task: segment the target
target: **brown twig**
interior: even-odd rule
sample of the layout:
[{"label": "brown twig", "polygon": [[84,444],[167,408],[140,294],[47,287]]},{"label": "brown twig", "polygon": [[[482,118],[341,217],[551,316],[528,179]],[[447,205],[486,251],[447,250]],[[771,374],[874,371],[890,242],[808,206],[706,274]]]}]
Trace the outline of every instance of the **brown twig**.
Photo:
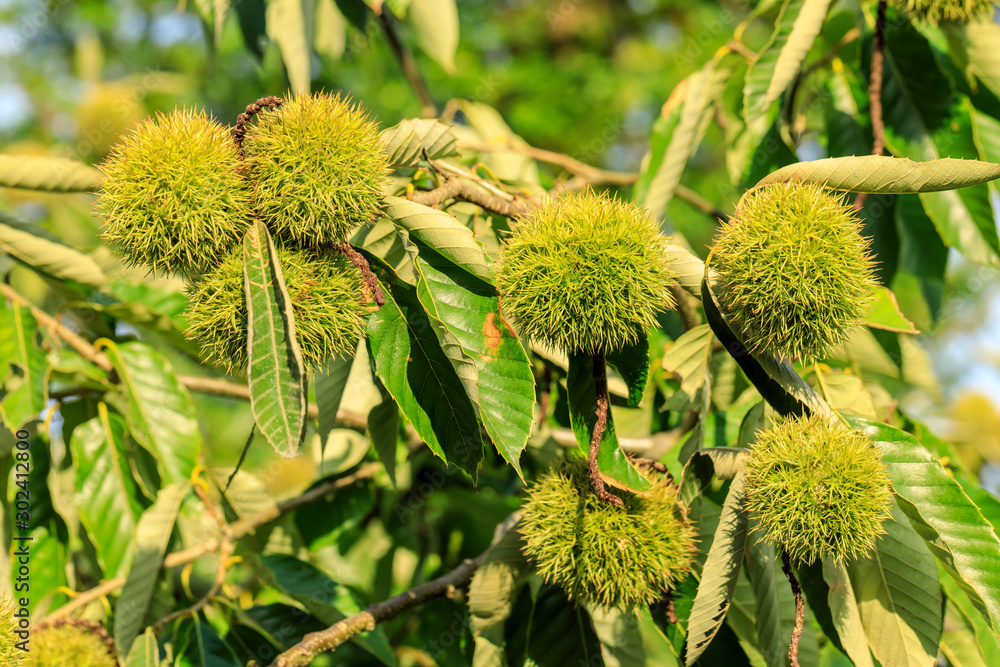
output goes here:
[{"label": "brown twig", "polygon": [[[885,130],[882,103],[882,96],[884,65],[885,31],[887,0],[879,0],[872,50],[868,92],[869,104],[873,135],[873,142],[872,155],[883,155],[885,146]],[[856,212],[861,210],[867,197],[867,193],[861,193],[856,196],[853,206]]]},{"label": "brown twig", "polygon": [[[228,539],[234,543],[266,524],[288,513],[318,500],[358,481],[373,476],[383,468],[379,462],[368,462],[360,467],[352,474],[329,480],[295,497],[278,504],[273,507],[237,521],[229,525],[230,535]],[[46,619],[53,619],[67,616],[90,603],[114,592],[125,585],[126,577],[119,577],[102,583],[82,593],[48,615]],[[194,547],[166,555],[160,568],[165,570],[187,564],[206,554],[218,552],[224,547],[226,537],[210,539]]]},{"label": "brown twig", "polygon": [[238,151],[240,158],[245,158],[245,152],[243,143],[247,130],[246,128],[251,119],[264,108],[274,108],[283,104],[284,100],[275,96],[268,96],[257,100],[257,101],[246,106],[245,111],[238,115],[236,123],[232,131],[232,136]]},{"label": "brown twig", "polygon": [[326,651],[331,651],[362,632],[373,630],[377,624],[393,619],[403,613],[432,599],[443,596],[451,597],[457,589],[468,582],[486,557],[485,552],[475,559],[464,561],[459,567],[445,575],[384,601],[369,606],[366,610],[333,625],[322,631],[307,634],[300,643],[281,654],[271,663],[271,667],[303,667],[309,664],[316,655]]},{"label": "brown twig", "polygon": [[364,286],[366,296],[371,299],[380,307],[384,305],[385,301],[384,295],[376,277],[372,271],[368,262],[353,246],[345,242],[330,245],[330,247],[334,250],[346,256],[355,266],[360,272]]},{"label": "brown twig", "polygon": [[394,19],[385,3],[377,2],[372,5],[372,9],[378,19],[380,25],[398,62],[411,87],[418,97],[423,108],[422,115],[427,118],[437,117],[437,108],[411,52],[401,39],[394,23]]},{"label": "brown twig", "polygon": [[449,199],[458,199],[476,204],[482,208],[508,218],[522,215],[531,209],[527,202],[514,198],[508,201],[491,194],[482,191],[472,182],[463,178],[451,178],[445,185],[429,191],[415,192],[410,198],[413,202],[428,206],[435,206]]},{"label": "brown twig", "polygon": [[676,613],[673,594],[673,590],[668,588],[666,591],[666,616],[669,623],[673,625],[677,625],[679,621]]},{"label": "brown twig", "polygon": [[[0,282],[0,293],[6,299],[29,309],[37,321],[50,332],[52,336],[63,341],[83,358],[109,374],[109,381],[117,384],[118,380],[114,367],[108,356],[48,313],[38,308],[8,285]],[[246,400],[250,398],[247,385],[220,378],[178,375],[178,381],[191,391]],[[338,410],[336,419],[339,426],[362,432],[367,429],[367,417],[345,410]],[[308,407],[307,413],[310,418],[317,418],[319,408],[312,402]]]},{"label": "brown twig", "polygon": [[783,572],[788,579],[792,590],[795,602],[795,623],[791,639],[789,651],[789,656],[791,667],[799,667],[798,654],[799,644],[803,630],[804,624],[804,602],[802,592],[798,582],[792,570],[788,552],[783,550],[781,555]]},{"label": "brown twig", "polygon": [[596,350],[593,356],[593,377],[595,382],[596,404],[596,419],[589,446],[589,456],[588,460],[591,483],[596,494],[601,499],[621,507],[625,506],[623,500],[606,489],[598,467],[598,458],[600,446],[608,420],[609,402],[604,354]]},{"label": "brown twig", "polygon": [[[506,142],[502,143],[458,142],[457,147],[483,152],[488,151],[508,150],[521,153],[539,161],[560,166],[574,177],[559,185],[557,189],[570,191],[597,185],[615,185],[622,186],[634,184],[640,175],[636,172],[620,172],[601,169],[582,162],[568,155],[534,147],[523,143]],[[725,222],[729,222],[730,216],[705,198],[683,185],[678,185],[675,190],[675,195],[706,215]]]}]

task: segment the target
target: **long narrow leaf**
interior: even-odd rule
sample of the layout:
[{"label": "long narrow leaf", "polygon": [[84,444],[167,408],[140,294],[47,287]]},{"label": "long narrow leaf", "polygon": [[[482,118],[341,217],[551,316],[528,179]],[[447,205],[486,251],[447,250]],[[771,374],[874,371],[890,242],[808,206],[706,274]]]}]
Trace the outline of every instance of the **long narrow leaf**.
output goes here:
[{"label": "long narrow leaf", "polygon": [[400,285],[396,285],[393,292],[386,291],[385,304],[370,318],[367,330],[370,355],[374,362],[376,373],[416,431],[432,451],[447,463],[454,463],[474,478],[483,454],[484,447],[474,408],[432,329],[428,317],[413,294]]},{"label": "long narrow leaf", "polygon": [[145,626],[145,622],[164,558],[181,504],[188,487],[182,483],[173,483],[161,489],[154,504],[142,514],[139,520],[136,533],[136,551],[131,568],[116,607],[114,637],[119,654],[128,655],[137,636]]},{"label": "long narrow leaf", "polygon": [[95,168],[82,162],[58,157],[0,154],[0,187],[67,193],[76,192],[85,192],[95,189],[100,183],[101,173]]},{"label": "long narrow leaf", "polygon": [[786,0],[780,13],[770,40],[747,72],[744,90],[744,117],[748,125],[764,114],[773,102],[777,100],[797,76],[803,62],[822,26],[832,0]]},{"label": "long narrow leaf", "polygon": [[244,237],[244,285],[248,315],[248,378],[251,404],[259,431],[279,454],[286,457],[297,456],[305,433],[306,401],[306,376],[296,338],[293,311],[273,243],[264,224],[258,219]]},{"label": "long narrow leaf", "polygon": [[688,638],[686,660],[685,664],[689,667],[700,657],[719,630],[726,616],[739,577],[747,542],[747,516],[743,506],[746,494],[743,470],[737,473],[730,486],[701,577],[688,622]]},{"label": "long narrow leaf", "polygon": [[[929,547],[968,594],[973,602],[995,630],[1000,628],[1000,540],[992,526],[952,476],[947,472],[938,459],[925,449],[912,435],[883,424],[870,424],[864,432],[880,449],[901,508]],[[864,428],[864,423],[859,420],[855,424]]]},{"label": "long narrow leaf", "polygon": [[434,252],[424,251],[416,259],[415,265],[420,278],[417,287],[418,298],[429,314],[441,322],[457,343],[461,353],[473,366],[474,393],[469,397],[477,403],[483,424],[498,450],[520,475],[519,456],[524,449],[531,430],[535,390],[530,363],[519,340],[501,314],[499,300],[493,287],[469,275]]}]

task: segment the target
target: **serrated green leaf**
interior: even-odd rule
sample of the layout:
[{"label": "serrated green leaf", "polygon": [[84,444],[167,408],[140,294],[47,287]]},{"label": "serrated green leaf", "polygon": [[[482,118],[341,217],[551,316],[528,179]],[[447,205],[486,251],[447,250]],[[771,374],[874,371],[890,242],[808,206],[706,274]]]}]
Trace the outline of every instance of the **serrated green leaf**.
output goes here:
[{"label": "serrated green leaf", "polygon": [[389,156],[389,163],[395,168],[403,168],[416,167],[422,160],[448,157],[456,154],[456,138],[450,126],[436,119],[405,119],[398,124],[381,132],[380,138]]},{"label": "serrated green leaf", "polygon": [[[788,667],[790,641],[795,622],[794,600],[790,585],[781,568],[780,558],[773,547],[759,539],[759,534],[749,536],[746,552],[747,573],[754,593],[755,603],[754,613],[759,649],[769,667]],[[810,614],[807,609],[799,649],[799,660],[801,665],[818,665],[818,648]],[[750,532],[757,533],[757,529],[750,523]]]},{"label": "serrated green leaf", "polygon": [[244,264],[244,286],[248,316],[248,337],[247,344],[249,360],[247,372],[251,405],[258,429],[280,456],[291,457],[300,454],[300,446],[305,434],[307,402],[306,397],[306,375],[296,337],[293,311],[273,242],[263,222],[257,219],[244,238],[243,256]]},{"label": "serrated green leaf", "polygon": [[92,191],[100,185],[101,172],[94,167],[79,161],[56,157],[43,156],[0,154],[0,187],[24,189],[48,192],[67,193]]},{"label": "serrated green leaf", "polygon": [[742,468],[747,455],[747,450],[739,447],[710,447],[694,452],[684,466],[679,486],[678,498],[684,504],[690,507],[695,499],[707,489],[715,479],[722,480],[732,480]]},{"label": "serrated green leaf", "polygon": [[[1000,664],[1000,638],[992,631],[988,622],[980,613],[973,604],[968,595],[964,592],[955,579],[949,576],[942,576],[941,581],[943,590],[950,604],[966,626],[972,630],[975,634],[979,651],[987,665]],[[943,565],[938,568],[943,571]]]},{"label": "serrated green leaf", "polygon": [[[276,587],[292,597],[325,625],[329,626],[363,610],[353,594],[314,566],[291,556],[282,554],[272,554],[261,557],[262,564],[270,571]],[[394,666],[396,662],[382,626],[377,626],[373,631],[351,637],[350,641],[379,659],[383,664]]]},{"label": "serrated green leaf", "polygon": [[895,296],[888,288],[879,286],[874,291],[874,297],[870,303],[866,312],[860,319],[861,324],[874,328],[901,333],[914,334],[920,333],[908,319],[902,314]]},{"label": "serrated green leaf", "polygon": [[[594,378],[594,359],[591,355],[574,352],[569,355],[569,363],[567,379],[568,400],[571,425],[579,447],[585,456],[589,455],[590,441],[597,418],[596,386]],[[650,484],[633,465],[620,446],[615,433],[613,419],[609,408],[607,423],[599,446],[598,467],[602,475],[612,480],[613,484],[634,491],[643,491],[649,488]]]},{"label": "serrated green leaf", "polygon": [[203,667],[243,667],[243,663],[236,656],[232,649],[222,640],[211,626],[202,622],[196,614],[193,618],[187,647],[182,656],[191,661],[192,666]]},{"label": "serrated green leaf", "polygon": [[482,247],[475,239],[473,232],[447,213],[397,197],[386,197],[385,215],[409,234],[409,238],[419,246],[430,247],[466,271],[490,284],[493,282],[491,264]]},{"label": "serrated green leaf", "polygon": [[700,259],[685,248],[677,245],[672,244],[667,246],[666,261],[676,275],[675,281],[689,294],[700,300],[702,297],[701,286],[705,271],[705,265]]},{"label": "serrated green leaf", "polygon": [[935,664],[942,627],[942,599],[934,558],[897,505],[893,502],[893,517],[882,525],[888,533],[880,537],[870,558],[861,558],[847,565],[863,625],[872,653],[881,664],[905,667],[928,667]]},{"label": "serrated green leaf", "polygon": [[[908,22],[891,21],[887,24],[883,94],[887,147],[895,154],[915,160],[929,160],[945,156],[956,158],[980,158],[973,134],[972,105],[967,98],[952,91],[952,83],[939,66],[935,50],[925,37]],[[920,199],[944,242],[956,248],[973,261],[986,264],[999,262],[1000,245],[987,186],[970,183],[959,192],[921,193]],[[971,166],[974,162],[948,162],[954,169],[945,174],[945,186],[952,179],[963,183],[978,174],[980,183],[998,176],[1000,165],[983,163],[977,168]]]},{"label": "serrated green leaf", "polygon": [[0,210],[0,250],[28,265],[56,279],[73,281],[90,288],[102,290],[107,286],[108,281],[102,270],[91,257],[65,244],[52,234],[40,227],[23,222],[5,213]]},{"label": "serrated green leaf", "polygon": [[472,665],[476,667],[501,667],[506,664],[503,645],[505,624],[512,611],[518,595],[527,578],[529,564],[521,550],[522,540],[518,531],[511,527],[502,538],[490,547],[485,560],[475,573],[469,585],[468,603],[470,616],[470,622],[475,644]]},{"label": "serrated green leaf", "polygon": [[662,216],[678,185],[685,167],[698,148],[713,116],[712,107],[724,88],[730,71],[726,68],[718,68],[718,59],[714,59],[679,84],[664,107],[663,113],[654,125],[650,149],[644,158],[634,190],[634,200],[655,217]]},{"label": "serrated green leaf", "polygon": [[952,29],[965,30],[965,47],[964,60],[968,63],[967,72],[996,95],[1000,98],[1000,51],[996,48],[1000,40],[1000,27],[993,20],[981,20],[962,25],[941,26],[945,29]]},{"label": "serrated green leaf", "polygon": [[786,0],[777,19],[774,31],[768,43],[748,69],[744,89],[744,117],[748,126],[766,112],[774,101],[778,99],[798,75],[802,64],[822,26],[832,0]]},{"label": "serrated green leaf", "polygon": [[865,419],[876,420],[879,416],[871,394],[864,385],[862,378],[856,374],[843,371],[830,371],[820,370],[818,374],[819,386],[825,399],[831,408],[842,415],[860,417]]},{"label": "serrated green leaf", "polygon": [[880,449],[900,507],[933,553],[956,579],[994,629],[1000,628],[1000,540],[991,525],[961,487],[934,456],[911,435],[893,427],[882,424],[866,424],[859,421],[854,422]]},{"label": "serrated green leaf", "polygon": [[619,349],[607,352],[605,356],[606,363],[615,369],[626,385],[628,393],[627,400],[627,407],[632,408],[638,407],[643,397],[646,388],[650,365],[649,352],[649,339],[645,332],[641,332],[635,342],[627,344]]},{"label": "serrated green leaf", "polygon": [[700,392],[704,391],[709,381],[711,353],[713,338],[712,330],[709,324],[701,324],[687,331],[678,338],[664,353],[662,364],[664,370],[680,378],[680,386],[667,401],[665,409],[676,411],[681,411],[692,405],[699,403]]},{"label": "serrated green leaf", "polygon": [[0,388],[0,418],[14,431],[29,420],[38,418],[46,406],[48,361],[45,354],[37,345],[38,325],[30,310],[18,304],[0,300]]},{"label": "serrated green leaf", "polygon": [[833,189],[857,192],[905,194],[944,191],[981,184],[1000,178],[1000,164],[964,159],[942,158],[919,162],[904,158],[870,155],[864,156],[830,158],[798,163],[781,168],[760,181],[758,187],[794,179],[822,184]]},{"label": "serrated green leaf", "polygon": [[362,251],[369,259],[376,258],[400,280],[410,285],[415,285],[417,281],[412,259],[414,246],[409,242],[409,236],[405,230],[400,230],[389,218],[379,218],[374,224],[363,226],[352,235],[349,241],[354,247]]},{"label": "serrated green leaf", "polygon": [[856,667],[872,667],[873,663],[868,645],[868,641],[858,608],[857,601],[845,564],[825,557],[822,563],[823,578],[829,587],[828,600],[831,616],[842,646]]},{"label": "serrated green leaf", "polygon": [[110,579],[124,574],[130,563],[137,520],[143,510],[137,499],[137,490],[128,462],[129,455],[125,421],[120,415],[109,413],[105,403],[98,403],[98,415],[74,429],[70,444],[75,470],[76,486],[74,498],[81,522],[86,529],[105,577]]},{"label": "serrated green leaf", "polygon": [[124,662],[126,667],[160,667],[160,656],[158,642],[152,628],[147,627],[142,637],[137,639],[133,644]]},{"label": "serrated green leaf", "polygon": [[746,495],[744,473],[740,470],[731,483],[703,570],[688,622],[686,664],[690,667],[700,657],[719,630],[726,616],[739,576],[747,543],[747,515],[743,507]]},{"label": "serrated green leaf", "polygon": [[129,573],[116,606],[114,633],[115,645],[120,655],[128,655],[137,636],[144,627],[164,558],[182,501],[188,489],[188,483],[170,483],[160,490],[153,505],[145,511],[139,519],[136,530],[136,548]]},{"label": "serrated green leaf", "polygon": [[680,664],[668,640],[654,622],[648,609],[644,607],[633,610],[608,609],[592,606],[588,606],[594,631],[601,644],[604,667],[643,667],[650,665],[669,667]]},{"label": "serrated green leaf", "polygon": [[311,69],[311,17],[308,12],[307,3],[302,0],[267,0],[266,19],[266,30],[268,37],[277,44],[282,57],[292,91],[296,93],[305,94],[310,93]]},{"label": "serrated green leaf", "polygon": [[459,40],[459,16],[455,0],[411,0],[405,20],[413,29],[418,45],[449,74],[455,74],[455,55]]},{"label": "serrated green leaf", "polygon": [[137,341],[117,345],[103,340],[108,356],[116,370],[128,402],[127,418],[130,431],[139,443],[155,457],[160,477],[164,485],[188,481],[201,451],[202,438],[194,405],[188,391],[179,381],[169,361],[148,344]]},{"label": "serrated green leaf", "polygon": [[414,261],[420,279],[417,286],[417,296],[430,316],[441,322],[457,343],[460,351],[471,363],[473,370],[474,393],[468,391],[470,399],[478,405],[480,418],[487,432],[504,459],[521,475],[519,460],[531,431],[535,393],[530,364],[521,342],[503,318],[495,288],[471,276],[433,251],[425,250]]},{"label": "serrated green leaf", "polygon": [[368,343],[376,374],[386,387],[418,434],[433,452],[447,463],[457,465],[475,479],[484,448],[474,408],[451,364],[440,346],[425,312],[420,306],[415,294],[403,286],[394,286],[394,292],[385,292],[385,304],[370,319],[367,327]]},{"label": "serrated green leaf", "polygon": [[823,400],[794,370],[789,364],[776,360],[773,356],[764,354],[751,354],[728,323],[710,286],[713,271],[706,266],[706,276],[702,288],[702,301],[708,323],[723,346],[741,367],[749,380],[774,409],[783,415],[801,415],[807,413],[814,413],[826,416],[832,414],[829,407]]}]

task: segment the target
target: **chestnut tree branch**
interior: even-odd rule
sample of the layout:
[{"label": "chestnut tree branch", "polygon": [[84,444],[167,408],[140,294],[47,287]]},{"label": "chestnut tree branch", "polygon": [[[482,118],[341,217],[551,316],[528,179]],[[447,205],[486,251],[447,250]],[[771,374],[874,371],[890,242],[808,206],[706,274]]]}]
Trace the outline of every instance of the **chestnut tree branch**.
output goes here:
[{"label": "chestnut tree branch", "polygon": [[443,596],[451,597],[458,588],[465,585],[488,555],[485,551],[475,559],[465,560],[459,567],[445,575],[386,600],[372,605],[365,610],[333,625],[324,630],[307,634],[302,641],[280,655],[271,663],[270,667],[303,667],[310,664],[313,658],[320,653],[333,650],[360,633],[373,630],[377,624],[390,620],[432,599]]},{"label": "chestnut tree branch", "polygon": [[596,415],[597,419],[590,439],[588,461],[591,483],[595,493],[601,499],[623,508],[624,501],[607,490],[599,470],[598,461],[599,448],[604,434],[608,418],[609,408],[609,401],[604,354],[596,350],[593,356],[593,377],[595,382],[596,404]]},{"label": "chestnut tree branch", "polygon": [[799,645],[804,625],[804,602],[801,588],[792,570],[788,552],[783,550],[781,554],[782,564],[782,569],[789,581],[793,593],[795,604],[795,622],[790,644],[789,655],[790,663],[791,667],[799,667],[798,655]]},{"label": "chestnut tree branch", "polygon": [[476,186],[472,181],[462,178],[452,178],[444,185],[433,190],[413,193],[410,200],[428,206],[434,206],[450,199],[458,199],[476,204],[484,209],[505,217],[516,217],[525,213],[530,209],[530,205],[526,201],[515,198],[509,201],[483,191]]},{"label": "chestnut tree branch", "polygon": [[[360,467],[352,474],[329,480],[295,497],[278,504],[273,507],[236,521],[228,525],[229,535],[211,539],[193,547],[166,555],[161,566],[161,571],[190,563],[206,554],[223,551],[227,543],[234,543],[268,523],[290,512],[312,503],[356,482],[373,476],[383,468],[379,462],[368,462]],[[45,619],[54,619],[67,616],[90,603],[123,587],[126,581],[126,577],[118,577],[103,583],[80,594],[48,615]]]},{"label": "chestnut tree branch", "polygon": [[[114,383],[119,382],[114,367],[107,355],[48,313],[37,307],[7,284],[0,283],[0,292],[7,300],[29,309],[35,319],[55,337],[63,341],[83,358],[96,366],[109,375],[109,380]],[[210,378],[194,376],[178,375],[178,381],[191,391],[246,400],[250,398],[248,386],[243,384],[220,378]],[[362,432],[367,429],[367,417],[347,410],[338,410],[336,419],[339,426]],[[313,403],[308,405],[308,417],[313,418],[318,417],[318,407]]]}]

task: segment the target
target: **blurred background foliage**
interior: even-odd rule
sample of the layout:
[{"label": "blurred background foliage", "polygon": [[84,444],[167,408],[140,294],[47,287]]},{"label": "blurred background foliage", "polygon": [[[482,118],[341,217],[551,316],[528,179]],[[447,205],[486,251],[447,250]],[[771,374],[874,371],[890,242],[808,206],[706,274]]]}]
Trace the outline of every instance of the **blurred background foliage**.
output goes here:
[{"label": "blurred background foliage", "polygon": [[[414,49],[418,66],[437,105],[458,97],[492,105],[526,142],[611,170],[636,171],[647,149],[652,126],[675,87],[729,41],[733,28],[750,10],[743,2],[631,0],[625,3],[611,0],[462,0],[458,5],[460,31],[452,75],[423,50]],[[288,90],[289,83],[278,45],[247,17],[266,11],[263,0],[238,0],[221,26],[215,26],[209,2],[3,0],[0,4],[0,140],[7,153],[56,154],[98,163],[120,134],[141,118],[179,106],[202,106],[229,123],[255,98]],[[908,398],[937,432],[954,441],[972,467],[1000,460],[995,424],[1000,417],[1000,308],[997,270],[970,264],[952,250],[940,302],[946,304],[941,313],[893,285],[904,311],[924,332],[919,340],[930,353],[938,383]],[[376,20],[361,8],[342,2],[337,35],[318,38],[311,68],[313,90],[343,91],[362,101],[384,128],[421,113],[421,105],[408,84]],[[43,220],[59,236],[97,249],[97,222],[89,217],[87,198],[51,197],[42,205],[10,191],[0,194],[24,219]],[[742,192],[729,184],[724,155],[724,118],[717,118],[685,171],[683,183],[729,212]],[[668,208],[665,227],[679,230],[702,257],[716,229],[713,221],[675,196]],[[218,398],[198,397],[201,401],[225,403],[228,408],[205,422],[219,462],[231,462],[237,448],[225,434],[250,428],[247,411]],[[799,146],[799,160],[826,156],[825,138],[805,136]],[[771,30],[765,22],[753,22],[741,37],[750,48],[763,46]],[[984,484],[1000,490],[1000,469],[987,465]],[[840,35],[820,35],[817,53],[829,47]],[[414,43],[413,27],[402,21],[403,40]],[[403,14],[407,2],[387,3]]]},{"label": "blurred background foliage", "polygon": [[[607,169],[635,173],[648,149],[652,130],[676,86],[726,45],[751,8],[744,3],[695,0],[464,0],[457,3],[460,31],[454,66],[416,47],[416,62],[439,109],[455,97],[492,105],[525,142]],[[258,97],[284,93],[291,86],[278,45],[251,18],[266,11],[264,0],[236,0],[226,20],[216,26],[209,1],[0,0],[0,144],[4,153],[59,155],[98,164],[119,135],[143,117],[179,106],[202,106],[227,123]],[[463,475],[450,475],[426,449],[408,457],[401,426],[394,486],[384,471],[280,522],[256,545],[258,552],[308,549],[313,558],[364,601],[382,600],[484,550],[497,523],[517,507],[522,482],[490,447],[477,490]],[[898,401],[956,447],[964,463],[995,493],[1000,492],[1000,285],[998,271],[970,263],[951,250],[945,281],[929,294],[925,284],[893,285],[904,313],[924,331],[905,352],[914,360],[908,380],[915,388],[904,396],[875,395],[879,408]],[[207,374],[193,346],[183,340],[183,282],[122,267],[101,242],[90,195],[24,195],[0,190],[0,207],[87,252],[113,277],[112,298],[81,303],[80,293],[0,256],[0,268],[20,294],[50,313],[64,313],[92,340],[102,336],[145,340],[169,358],[180,375]],[[336,30],[318,35],[310,68],[312,90],[344,91],[363,103],[384,128],[423,112],[376,20],[357,3],[337,1]],[[244,469],[265,485],[245,492],[281,500],[301,492],[318,477],[345,471],[372,456],[366,434],[336,428],[324,444],[311,429],[303,458],[280,460],[263,440],[253,443]],[[224,470],[236,465],[254,420],[246,402],[193,392],[204,441],[205,465]],[[682,183],[728,213],[743,192],[732,184],[726,162],[727,113],[719,113],[684,173]],[[447,636],[456,608],[451,600],[434,600],[414,614],[385,625],[383,639],[417,648]],[[676,196],[667,209],[663,227],[681,232],[696,253],[704,257],[718,223]],[[96,398],[85,396],[64,404],[52,417],[54,477],[61,475],[74,427],[96,413]],[[364,358],[353,366],[340,409],[366,415],[383,401]],[[677,425],[655,422],[664,398],[658,395],[643,412],[622,410],[614,416],[622,435],[643,435]],[[528,477],[559,454],[553,438],[534,438],[524,461]],[[798,148],[798,159],[823,158],[841,137],[806,132]],[[760,50],[771,32],[771,21],[750,22],[741,38],[747,47]],[[276,599],[252,621],[274,633],[285,611]],[[817,40],[816,55],[828,51],[849,27],[833,23]],[[55,370],[52,398],[58,398],[58,381],[87,384],[71,363]],[[551,426],[567,426],[564,388],[552,396]],[[366,663],[369,654],[352,644],[337,652],[338,664]],[[91,553],[85,532],[71,528],[70,551]],[[102,578],[81,558],[77,590]],[[200,566],[194,572],[195,594],[203,593],[214,574]],[[403,664],[424,664],[422,652],[401,647],[396,653]],[[438,664],[462,664],[458,641],[440,648],[449,656]],[[415,47],[419,36],[405,18],[401,23],[402,40]],[[667,373],[658,372],[652,392],[677,388]],[[551,186],[560,170],[542,165],[541,184]],[[190,516],[182,524],[195,533],[206,517]],[[826,84],[819,75],[801,93],[807,97]],[[403,15],[406,1],[386,3]],[[728,397],[734,401],[745,386],[733,387]],[[678,334],[676,322],[668,320],[664,330]],[[355,605],[342,590],[342,609]],[[715,400],[728,403],[721,385]],[[247,591],[226,591],[235,600]]]}]

